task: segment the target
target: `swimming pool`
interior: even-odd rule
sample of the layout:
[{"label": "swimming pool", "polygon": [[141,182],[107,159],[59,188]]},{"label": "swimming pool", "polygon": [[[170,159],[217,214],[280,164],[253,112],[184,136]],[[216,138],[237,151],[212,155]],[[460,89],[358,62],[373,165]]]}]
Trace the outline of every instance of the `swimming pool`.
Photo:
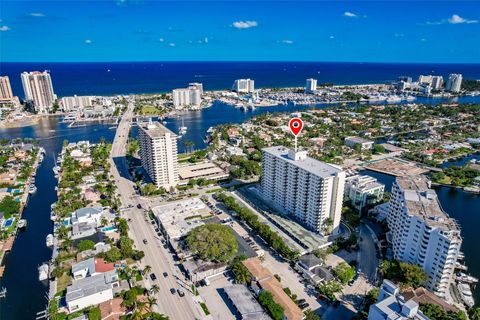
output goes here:
[{"label": "swimming pool", "polygon": [[117,231],[117,228],[114,226],[107,226],[109,227],[104,227],[99,230],[103,232],[105,233]]},{"label": "swimming pool", "polygon": [[8,219],[4,222],[4,228],[6,228],[10,227],[13,223],[15,218],[12,217]]}]

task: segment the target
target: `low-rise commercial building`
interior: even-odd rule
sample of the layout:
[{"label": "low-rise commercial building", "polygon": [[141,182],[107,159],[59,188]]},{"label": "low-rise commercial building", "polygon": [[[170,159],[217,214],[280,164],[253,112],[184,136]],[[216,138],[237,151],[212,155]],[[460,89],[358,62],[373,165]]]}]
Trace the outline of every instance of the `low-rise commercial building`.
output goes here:
[{"label": "low-rise commercial building", "polygon": [[373,147],[374,142],[360,137],[352,136],[350,137],[346,137],[345,140],[345,145],[346,145],[351,148],[355,149],[358,145],[359,146],[361,151],[367,150],[371,150]]},{"label": "low-rise commercial building", "polygon": [[189,180],[194,179],[216,180],[220,180],[228,178],[229,174],[227,173],[213,162],[201,162],[203,163],[187,164],[189,165],[180,166],[178,170],[179,174],[180,181],[179,183],[180,185],[188,183]]},{"label": "low-rise commercial building", "polygon": [[271,319],[261,306],[253,296],[249,290],[243,285],[236,284],[224,288],[226,294],[229,299],[235,307],[240,316],[240,319],[245,320],[269,320]]}]

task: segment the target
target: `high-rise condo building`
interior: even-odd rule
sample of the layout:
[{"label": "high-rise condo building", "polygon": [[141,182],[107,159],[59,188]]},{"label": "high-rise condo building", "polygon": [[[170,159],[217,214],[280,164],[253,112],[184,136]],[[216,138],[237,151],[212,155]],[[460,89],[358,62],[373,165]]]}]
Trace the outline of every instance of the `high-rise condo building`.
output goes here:
[{"label": "high-rise condo building", "polygon": [[419,84],[424,84],[428,85],[434,90],[439,90],[442,88],[443,84],[443,78],[442,76],[424,75],[420,75],[418,80]]},{"label": "high-rise condo building", "polygon": [[315,93],[317,86],[317,80],[312,78],[310,78],[306,80],[306,85],[305,92],[308,93]]},{"label": "high-rise condo building", "polygon": [[203,88],[202,84],[194,83],[196,84],[190,84],[189,88],[174,89],[172,92],[172,96],[174,107],[177,108],[187,107],[189,106],[198,107],[201,105]]},{"label": "high-rise condo building", "polygon": [[201,83],[189,83],[188,87],[193,89],[197,89],[199,90],[201,95],[203,95],[203,84]]},{"label": "high-rise condo building", "polygon": [[307,156],[307,151],[296,152],[281,146],[263,148],[262,158],[261,191],[264,199],[276,206],[279,210],[290,216],[315,232],[325,235],[339,231],[345,181],[345,172],[339,167],[316,160]]},{"label": "high-rise condo building", "polygon": [[151,122],[139,125],[139,136],[141,164],[157,187],[163,187],[168,190],[168,189],[177,185],[178,181],[177,139],[176,135],[158,122]]},{"label": "high-rise condo building", "polygon": [[446,90],[452,92],[460,92],[461,88],[462,80],[462,75],[460,74],[450,74],[446,85]]},{"label": "high-rise condo building", "polygon": [[427,273],[428,277],[425,287],[443,297],[449,288],[462,241],[457,223],[446,214],[441,207],[434,190],[430,189],[428,179],[423,176],[397,177],[393,185],[387,218],[388,226],[390,230],[389,235],[395,259],[420,266]]},{"label": "high-rise condo building", "polygon": [[232,89],[234,91],[238,93],[253,93],[254,91],[254,80],[250,79],[236,79],[234,83]]},{"label": "high-rise condo building", "polygon": [[96,98],[95,96],[78,96],[74,95],[74,96],[63,97],[61,100],[62,107],[64,111],[70,111],[77,108],[82,109],[86,107],[90,107],[94,105],[94,102]]},{"label": "high-rise condo building", "polygon": [[9,78],[8,76],[3,76],[1,77],[0,78],[0,100],[12,100],[13,98],[13,96],[10,83]]},{"label": "high-rise condo building", "polygon": [[45,113],[49,111],[52,107],[56,97],[53,90],[53,87],[50,75],[48,71],[41,72],[37,71],[32,72],[24,72],[21,74],[21,78],[26,100],[34,102],[33,103],[36,111],[40,113]]}]

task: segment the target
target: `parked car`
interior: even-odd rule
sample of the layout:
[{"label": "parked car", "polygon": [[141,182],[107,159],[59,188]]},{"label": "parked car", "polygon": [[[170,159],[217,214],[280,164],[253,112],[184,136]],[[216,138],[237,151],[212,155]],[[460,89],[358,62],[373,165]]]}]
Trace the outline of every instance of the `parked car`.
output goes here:
[{"label": "parked car", "polygon": [[305,302],[301,304],[299,304],[299,308],[303,309],[302,310],[308,307],[309,305],[309,303]]},{"label": "parked car", "polygon": [[304,299],[299,299],[298,301],[297,299],[297,304],[301,304],[306,302],[306,300]]},{"label": "parked car", "polygon": [[140,209],[142,208],[141,204],[137,204],[137,208]]},{"label": "parked car", "polygon": [[143,243],[146,244],[148,243],[147,239],[143,239]]},{"label": "parked car", "polygon": [[184,297],[185,295],[185,294],[182,290],[178,289],[177,290],[177,291],[180,297]]},{"label": "parked car", "polygon": [[176,293],[176,289],[175,288],[171,288],[170,290],[171,294],[175,294]]},{"label": "parked car", "polygon": [[168,273],[166,272],[164,272],[163,275],[165,278],[168,277]]},{"label": "parked car", "polygon": [[150,276],[151,280],[154,281],[157,279],[156,275],[153,273],[151,273]]}]

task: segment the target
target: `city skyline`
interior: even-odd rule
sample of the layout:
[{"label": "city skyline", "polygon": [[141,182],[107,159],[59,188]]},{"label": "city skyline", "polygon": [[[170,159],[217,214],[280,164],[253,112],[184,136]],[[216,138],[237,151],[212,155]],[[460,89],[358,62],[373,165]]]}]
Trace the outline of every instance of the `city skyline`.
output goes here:
[{"label": "city skyline", "polygon": [[[100,1],[95,1],[95,13],[91,13],[92,2],[11,1],[2,3],[0,19],[1,60],[14,62],[53,61],[76,61],[80,62],[105,61],[349,61],[372,62],[435,62],[468,63],[478,62],[479,49],[472,45],[479,40],[480,23],[477,14],[480,4],[470,2],[437,2],[433,10],[432,2],[416,2],[413,10],[410,2],[286,2],[277,3],[248,1],[248,5],[240,6],[235,1],[223,2],[202,2]],[[17,50],[27,44],[31,50]]]}]

